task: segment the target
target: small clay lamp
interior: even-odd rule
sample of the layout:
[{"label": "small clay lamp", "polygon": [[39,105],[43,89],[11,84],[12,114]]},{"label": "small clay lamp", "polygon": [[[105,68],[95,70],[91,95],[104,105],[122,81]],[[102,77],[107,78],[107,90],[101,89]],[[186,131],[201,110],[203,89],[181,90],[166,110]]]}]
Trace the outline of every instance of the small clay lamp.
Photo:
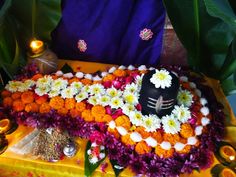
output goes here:
[{"label": "small clay lamp", "polygon": [[219,150],[221,157],[225,159],[226,161],[230,163],[231,162],[236,161],[236,152],[234,148],[229,145],[225,145],[219,148],[221,149]]},{"label": "small clay lamp", "polygon": [[3,119],[1,120],[0,121],[0,134],[4,134],[9,130],[11,125],[10,124],[10,120],[8,119]]}]

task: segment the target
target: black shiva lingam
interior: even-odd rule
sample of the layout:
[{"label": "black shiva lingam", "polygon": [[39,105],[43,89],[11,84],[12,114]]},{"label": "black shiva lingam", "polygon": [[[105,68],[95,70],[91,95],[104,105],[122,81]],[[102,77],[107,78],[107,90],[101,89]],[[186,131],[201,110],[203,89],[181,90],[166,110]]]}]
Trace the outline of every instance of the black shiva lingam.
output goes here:
[{"label": "black shiva lingam", "polygon": [[163,116],[169,114],[170,114],[173,109],[175,104],[176,104],[177,96],[179,88],[179,80],[177,76],[171,72],[169,72],[169,73],[172,78],[171,82],[171,86],[163,89],[161,88],[156,88],[155,86],[150,80],[153,75],[157,71],[153,70],[145,74],[142,81],[142,85],[141,87],[139,103],[141,104],[142,108],[142,113],[145,115],[151,114],[155,114],[159,116]]}]

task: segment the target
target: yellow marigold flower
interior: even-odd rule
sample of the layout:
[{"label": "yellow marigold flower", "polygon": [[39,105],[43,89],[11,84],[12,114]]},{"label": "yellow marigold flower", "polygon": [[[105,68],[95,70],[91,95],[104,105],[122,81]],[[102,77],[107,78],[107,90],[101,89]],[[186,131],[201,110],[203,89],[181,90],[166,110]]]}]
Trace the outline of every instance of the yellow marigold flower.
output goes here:
[{"label": "yellow marigold flower", "polygon": [[117,117],[115,121],[116,125],[117,126],[121,126],[125,128],[127,130],[129,130],[131,128],[131,124],[129,118],[127,116],[123,115],[118,117]]},{"label": "yellow marigold flower", "polygon": [[123,77],[127,75],[127,74],[125,70],[118,69],[114,71],[113,74],[118,77]]},{"label": "yellow marigold flower", "polygon": [[158,132],[153,132],[151,133],[151,137],[152,137],[159,143],[160,143],[164,140],[163,139],[162,135],[160,131],[156,131]]},{"label": "yellow marigold flower", "polygon": [[103,122],[109,123],[112,119],[113,120],[111,116],[112,115],[106,114],[103,116]]},{"label": "yellow marigold flower", "polygon": [[51,107],[48,102],[44,102],[46,103],[42,103],[40,106],[39,111],[41,113],[48,113],[51,109]]},{"label": "yellow marigold flower", "polygon": [[176,151],[179,153],[184,154],[189,153],[191,149],[191,145],[187,145],[180,151]]},{"label": "yellow marigold flower", "polygon": [[27,92],[23,92],[21,95],[21,99],[24,104],[30,103],[34,102],[34,93],[31,91],[25,91]]},{"label": "yellow marigold flower", "polygon": [[78,104],[77,102],[75,106],[76,110],[78,110],[79,112],[83,112],[86,108],[86,104],[83,102],[78,102]]},{"label": "yellow marigold flower", "polygon": [[52,98],[51,99],[49,103],[49,104],[52,108],[58,110],[56,109],[60,109],[64,107],[64,102],[63,98],[59,97],[61,96],[57,96]]},{"label": "yellow marigold flower", "polygon": [[163,158],[167,158],[172,157],[174,153],[174,149],[172,148],[168,150],[162,149],[160,145],[159,145],[155,148],[155,152],[159,157]]},{"label": "yellow marigold flower", "polygon": [[183,138],[187,138],[190,137],[194,135],[194,132],[190,124],[186,123],[185,123],[181,125],[181,129],[180,133]]},{"label": "yellow marigold flower", "polygon": [[84,78],[84,79],[81,80],[81,83],[85,85],[91,85],[92,84],[92,80]]},{"label": "yellow marigold flower", "polygon": [[11,92],[7,90],[3,90],[1,93],[1,97],[3,98],[12,96],[11,95]]},{"label": "yellow marigold flower", "polygon": [[94,106],[93,106],[91,111],[93,116],[95,117],[95,121],[98,122],[103,122],[103,116],[105,115],[106,111],[104,107],[100,105],[96,105]]},{"label": "yellow marigold flower", "polygon": [[43,75],[41,74],[37,74],[33,76],[32,79],[32,80],[37,81],[38,79],[43,77]]},{"label": "yellow marigold flower", "polygon": [[137,144],[131,139],[129,134],[125,134],[127,135],[121,137],[121,141],[126,145],[132,145],[130,146]]},{"label": "yellow marigold flower", "polygon": [[13,99],[10,97],[5,97],[3,100],[3,105],[4,107],[8,107],[12,106],[13,102]]},{"label": "yellow marigold flower", "polygon": [[78,82],[79,80],[79,78],[75,77],[74,77],[68,80],[69,85],[70,84],[74,82]]},{"label": "yellow marigold flower", "polygon": [[80,113],[77,109],[73,108],[74,109],[70,109],[70,114],[72,118],[74,118],[81,115],[81,111]]},{"label": "yellow marigold flower", "polygon": [[113,134],[115,138],[118,139],[119,139],[120,135],[118,131],[115,129],[111,129],[109,126],[108,128],[108,132],[112,134],[112,136]]},{"label": "yellow marigold flower", "polygon": [[57,110],[58,113],[62,115],[66,115],[68,113],[68,109],[64,107],[62,108]]},{"label": "yellow marigold flower", "polygon": [[113,74],[108,74],[103,78],[103,82],[112,81],[116,78],[115,77]]},{"label": "yellow marigold flower", "polygon": [[13,100],[20,99],[21,98],[21,94],[23,93],[16,91],[18,92],[14,92],[11,96]]},{"label": "yellow marigold flower", "polygon": [[45,96],[40,96],[36,98],[35,97],[35,102],[40,105],[46,102],[47,102],[47,97]]},{"label": "yellow marigold flower", "polygon": [[176,144],[178,141],[179,143],[180,138],[181,137],[177,134],[164,133],[163,137],[164,141],[170,142],[172,146],[173,145]]},{"label": "yellow marigold flower", "polygon": [[75,99],[73,98],[66,98],[65,101],[65,108],[69,110],[74,108],[76,103]]},{"label": "yellow marigold flower", "polygon": [[[144,137],[144,139],[149,137],[150,135],[151,137],[151,133],[147,132],[146,132],[144,127],[138,126],[140,127],[138,127],[134,130],[139,133],[139,135],[140,133],[143,139]],[[153,136],[153,138],[154,138],[154,137]]]},{"label": "yellow marigold flower", "polygon": [[18,100],[14,100],[13,103],[13,110],[16,111],[23,111],[25,107],[25,105],[19,98]]},{"label": "yellow marigold flower", "polygon": [[140,141],[142,142],[137,143],[135,147],[135,151],[139,154],[143,154],[151,152],[152,148],[150,146],[149,147],[145,141]]},{"label": "yellow marigold flower", "polygon": [[82,117],[85,121],[89,122],[94,121],[94,118],[90,110],[86,109],[88,110],[84,110],[82,113]]},{"label": "yellow marigold flower", "polygon": [[28,112],[38,112],[39,110],[39,105],[38,104],[33,102],[34,103],[30,103],[25,106],[25,111]]},{"label": "yellow marigold flower", "polygon": [[96,80],[98,81],[93,81],[93,84],[101,84],[102,82],[102,80]]}]

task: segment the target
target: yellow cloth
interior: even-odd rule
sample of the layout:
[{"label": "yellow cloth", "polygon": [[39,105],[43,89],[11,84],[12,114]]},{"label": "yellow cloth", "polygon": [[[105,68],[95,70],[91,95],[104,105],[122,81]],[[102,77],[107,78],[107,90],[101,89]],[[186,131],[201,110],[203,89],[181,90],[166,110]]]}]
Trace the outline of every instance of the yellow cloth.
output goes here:
[{"label": "yellow cloth", "polygon": [[[9,149],[0,156],[0,177],[65,177],[75,177],[84,176],[84,153],[86,144],[86,140],[78,139],[77,141],[80,146],[80,148],[75,157],[71,158],[66,158],[60,161],[54,163],[52,162],[47,162],[40,160],[34,160],[29,157],[19,155],[12,153]],[[227,132],[226,139],[232,143],[236,143],[236,138],[232,135],[235,135],[236,131],[236,121],[232,111],[221,89],[218,81],[208,78],[207,79],[207,84],[214,89],[214,92],[219,100],[219,101],[223,103],[225,107],[225,112],[227,115],[227,121],[226,128]],[[66,62],[72,67],[75,72],[79,70],[84,72],[89,73],[95,72],[99,70],[104,70],[113,65],[95,63],[87,62],[74,61],[70,61],[60,60],[59,65],[60,69]],[[16,143],[26,135],[32,131],[32,129],[24,126],[19,126],[17,130],[10,135],[6,135],[9,142],[9,147],[13,146]],[[108,159],[105,159],[109,166],[105,169],[105,173],[102,172],[100,168],[97,169],[93,176],[104,176],[108,177],[111,176],[115,176],[111,166]],[[190,175],[185,174],[181,177],[189,176],[194,177],[211,176],[210,172],[211,168],[206,170],[199,173],[195,171]],[[128,167],[119,175],[124,177],[135,176]],[[215,158],[213,166],[218,163],[217,159]]]}]

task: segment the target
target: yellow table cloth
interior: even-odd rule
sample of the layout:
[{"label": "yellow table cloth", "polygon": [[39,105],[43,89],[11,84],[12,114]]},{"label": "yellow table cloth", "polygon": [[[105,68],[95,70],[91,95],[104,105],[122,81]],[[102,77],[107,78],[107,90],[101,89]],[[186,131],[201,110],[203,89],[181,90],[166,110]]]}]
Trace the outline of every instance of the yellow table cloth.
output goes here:
[{"label": "yellow table cloth", "polygon": [[[18,155],[10,151],[9,148],[12,146],[33,130],[29,127],[19,126],[17,130],[13,133],[7,136],[9,144],[8,149],[0,156],[0,177],[65,177],[75,177],[84,176],[84,153],[87,140],[81,139],[77,139],[77,141],[80,146],[80,148],[76,155],[72,158],[64,158],[63,160],[53,163],[31,158],[26,156]],[[236,137],[233,135],[236,135],[236,120],[234,116],[233,112],[226,98],[223,93],[218,81],[213,79],[207,78],[207,85],[213,88],[215,94],[218,99],[224,106],[224,111],[226,115],[226,133],[225,140],[236,146]],[[110,67],[115,65],[108,64],[104,64],[88,62],[72,61],[64,60],[59,60],[59,69],[66,63],[72,67],[74,71],[80,71],[88,73],[92,73],[101,70],[105,70]],[[109,162],[109,158],[104,161],[109,164],[104,173],[99,167],[93,175],[97,177],[102,176],[115,176],[112,168]],[[210,172],[211,168],[200,172],[194,171],[191,175],[187,174],[181,174],[182,177],[188,176],[193,177],[206,177],[211,176]],[[128,167],[119,175],[125,177],[135,176]],[[214,157],[214,164],[212,164],[212,168],[215,164],[219,164],[218,160]]]}]

